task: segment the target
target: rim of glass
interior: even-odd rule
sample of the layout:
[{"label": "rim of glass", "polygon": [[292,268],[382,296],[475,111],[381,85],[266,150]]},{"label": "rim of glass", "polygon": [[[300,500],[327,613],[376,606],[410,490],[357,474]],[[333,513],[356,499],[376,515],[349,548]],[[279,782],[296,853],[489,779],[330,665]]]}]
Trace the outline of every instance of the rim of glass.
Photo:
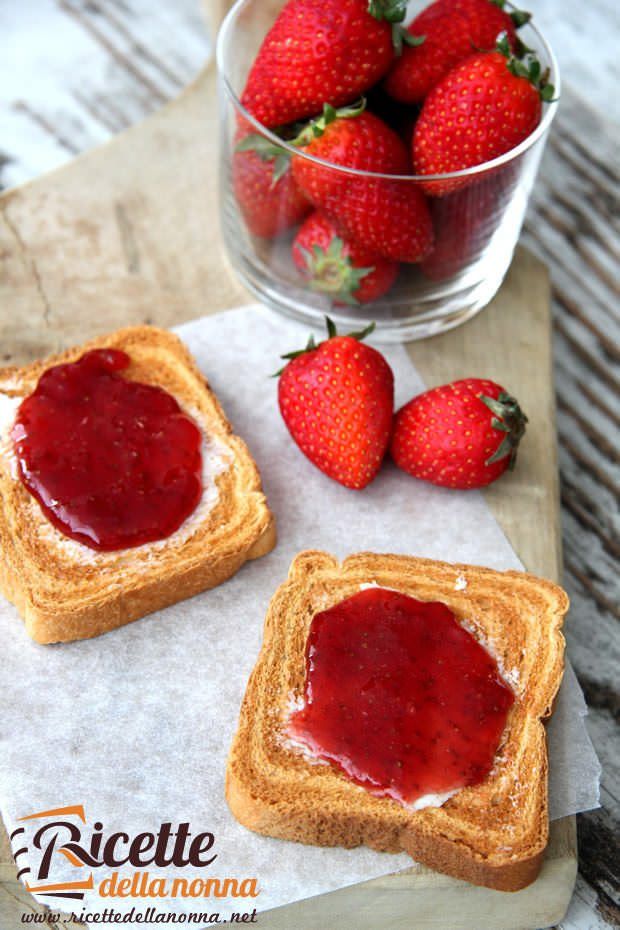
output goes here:
[{"label": "rim of glass", "polygon": [[[236,0],[223,21],[217,37],[216,48],[216,59],[219,76],[223,83],[229,96],[243,116],[260,134],[292,155],[299,156],[320,166],[351,175],[401,181],[429,182],[471,177],[502,166],[512,161],[528,150],[546,133],[552,122],[557,109],[561,92],[561,83],[558,63],[552,48],[538,28],[531,21],[526,25],[532,29],[548,57],[556,96],[551,102],[543,103],[543,115],[540,122],[534,131],[516,147],[492,160],[458,171],[439,174],[418,175],[412,174],[403,175],[385,174],[346,167],[309,154],[283,140],[257,120],[243,105],[232,87],[224,66],[224,47],[238,15],[243,8],[256,0]],[[512,3],[508,2],[505,6],[510,9],[517,9]]]}]

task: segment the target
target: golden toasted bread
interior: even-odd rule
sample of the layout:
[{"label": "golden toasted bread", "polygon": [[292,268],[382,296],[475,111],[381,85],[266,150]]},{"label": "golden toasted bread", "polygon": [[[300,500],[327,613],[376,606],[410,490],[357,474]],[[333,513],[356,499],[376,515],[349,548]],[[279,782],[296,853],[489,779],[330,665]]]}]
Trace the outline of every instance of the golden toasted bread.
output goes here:
[{"label": "golden toasted bread", "polygon": [[[317,845],[354,847],[363,844],[387,852],[407,851],[416,861],[466,881],[505,891],[516,891],[536,879],[548,839],[547,758],[545,729],[541,721],[549,715],[562,677],[564,641],[560,630],[569,602],[564,592],[552,583],[518,571],[503,572],[401,556],[363,553],[350,556],[341,564],[329,554],[310,550],[295,557],[287,580],[273,596],[266,618],[262,648],[247,687],[227,767],[226,796],[234,816],[247,828],[267,835]],[[313,616],[359,591],[366,583],[394,589],[423,601],[442,601],[493,656],[516,697],[491,772],[482,783],[461,789],[441,806],[413,810],[390,798],[374,796],[328,764],[320,764],[286,740],[285,728],[292,709],[304,698],[306,640]]]},{"label": "golden toasted bread", "polygon": [[[145,325],[124,329],[53,357],[21,368],[0,368],[0,591],[15,604],[25,621],[28,633],[39,643],[68,641],[96,636],[216,585],[233,575],[245,561],[267,554],[275,545],[275,525],[262,490],[258,470],[244,442],[234,434],[217,400],[180,339],[168,332]],[[98,552],[64,535],[49,522],[35,499],[21,483],[9,433],[20,401],[34,390],[41,374],[52,365],[75,361],[88,349],[111,346],[128,352],[132,364],[122,373],[127,378],[162,387],[175,397],[184,411],[193,417],[203,433],[203,471],[206,478],[201,502],[179,529],[168,538],[133,548],[111,552]]]}]

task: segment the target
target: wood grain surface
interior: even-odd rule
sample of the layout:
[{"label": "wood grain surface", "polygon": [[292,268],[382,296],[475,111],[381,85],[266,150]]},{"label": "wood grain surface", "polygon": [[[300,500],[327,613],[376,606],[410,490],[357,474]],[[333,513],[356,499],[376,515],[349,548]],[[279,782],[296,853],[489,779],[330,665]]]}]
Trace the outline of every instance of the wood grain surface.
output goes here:
[{"label": "wood grain surface", "polygon": [[[524,241],[551,266],[554,311],[554,352],[558,402],[565,581],[574,605],[569,631],[569,647],[590,706],[590,729],[604,766],[601,810],[580,816],[580,877],[564,930],[619,926],[620,761],[618,751],[618,541],[620,324],[617,306],[620,251],[618,214],[620,118],[616,45],[619,8],[612,0],[566,1],[559,12],[557,0],[541,0],[528,4],[554,44],[564,71],[565,92],[526,225]],[[173,96],[201,66],[209,46],[195,0],[154,7],[140,0],[61,0],[29,0],[35,29],[20,4],[3,6],[0,11],[6,49],[19,49],[3,60],[14,81],[4,80],[0,89],[0,181],[6,185],[29,178],[137,121]],[[92,255],[91,277],[50,291],[51,256],[29,254],[28,233],[5,208],[2,277],[26,281],[8,321],[5,313],[0,324],[1,350],[6,358],[38,356],[45,346],[78,339],[88,328],[79,311],[113,271],[97,264],[107,245],[85,220],[66,257],[66,269]],[[125,202],[122,190],[113,205],[111,231],[123,244],[132,299],[139,301],[141,318],[154,318],[152,308],[162,305],[164,322],[173,323],[188,307],[175,297],[175,254],[161,268],[160,255],[151,256],[148,232],[140,226],[140,204]],[[112,292],[102,329],[122,318],[122,298]],[[60,205],[69,218],[77,209],[68,191],[63,191]],[[51,47],[60,49],[64,66],[48,67]],[[25,79],[36,70],[40,84]],[[231,283],[230,303],[239,298]],[[50,204],[41,198],[42,216]],[[56,42],[48,42],[52,23]],[[171,223],[188,221],[173,214]]]}]

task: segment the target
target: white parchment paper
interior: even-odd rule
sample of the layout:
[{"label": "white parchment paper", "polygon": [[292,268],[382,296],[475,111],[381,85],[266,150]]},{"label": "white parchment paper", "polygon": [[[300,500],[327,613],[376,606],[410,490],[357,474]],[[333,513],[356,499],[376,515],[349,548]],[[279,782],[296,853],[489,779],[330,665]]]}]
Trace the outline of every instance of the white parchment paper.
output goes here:
[{"label": "white parchment paper", "polygon": [[[196,321],[178,329],[218,396],[237,432],[246,439],[261,471],[269,503],[277,518],[279,542],[268,557],[249,563],[227,584],[96,639],[59,646],[38,646],[28,638],[15,608],[0,599],[0,634],[3,650],[0,676],[0,810],[10,832],[24,813],[82,803],[90,824],[99,819],[108,831],[156,831],[162,821],[189,821],[194,833],[209,829],[215,834],[217,859],[208,874],[215,876],[258,877],[261,891],[256,901],[156,900],[158,911],[200,911],[264,910],[412,866],[408,856],[375,853],[367,849],[320,849],[258,836],[241,827],[229,812],[224,799],[225,762],[245,685],[259,649],[264,614],[275,588],[285,579],[292,557],[303,548],[322,548],[341,557],[359,550],[404,553],[506,569],[522,567],[480,494],[439,489],[406,476],[389,464],[364,493],[349,491],[326,478],[304,458],[291,441],[276,406],[277,382],[267,376],[278,367],[278,355],[303,344],[308,331],[254,306]],[[551,818],[560,817],[597,806],[599,766],[583,722],[586,709],[578,683],[569,667],[549,730]],[[396,376],[397,404],[402,404],[423,386],[402,347],[384,350]],[[93,890],[83,904],[94,911],[112,903],[119,912],[140,904],[131,898],[102,901]],[[63,880],[75,880],[76,870],[67,864]],[[52,906],[73,907],[58,900]]]}]

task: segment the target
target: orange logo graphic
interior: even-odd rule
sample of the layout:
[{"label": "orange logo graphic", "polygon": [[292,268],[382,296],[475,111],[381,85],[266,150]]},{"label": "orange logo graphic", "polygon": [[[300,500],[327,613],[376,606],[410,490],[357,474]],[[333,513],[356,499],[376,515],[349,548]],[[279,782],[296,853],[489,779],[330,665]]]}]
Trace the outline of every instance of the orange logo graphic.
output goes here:
[{"label": "orange logo graphic", "polygon": [[[77,805],[41,811],[19,818],[19,822],[40,822],[32,838],[33,848],[41,853],[35,880],[28,879],[24,882],[27,891],[47,897],[55,897],[83,899],[85,890],[91,890],[94,886],[92,871],[87,877],[69,882],[58,882],[49,879],[52,859],[55,852],[69,861],[73,867],[82,869],[89,864],[83,850],[76,844],[75,839],[81,837],[81,832],[72,821],[57,819],[61,817],[75,817],[85,825],[86,821],[83,805]],[[20,848],[12,853],[18,868],[17,878],[33,874],[29,866],[20,867],[20,859],[30,851],[28,845],[22,845],[25,839],[26,827],[19,827],[11,833],[10,840],[13,845],[19,840]],[[68,839],[58,846],[58,842],[63,830],[68,832]]]}]

